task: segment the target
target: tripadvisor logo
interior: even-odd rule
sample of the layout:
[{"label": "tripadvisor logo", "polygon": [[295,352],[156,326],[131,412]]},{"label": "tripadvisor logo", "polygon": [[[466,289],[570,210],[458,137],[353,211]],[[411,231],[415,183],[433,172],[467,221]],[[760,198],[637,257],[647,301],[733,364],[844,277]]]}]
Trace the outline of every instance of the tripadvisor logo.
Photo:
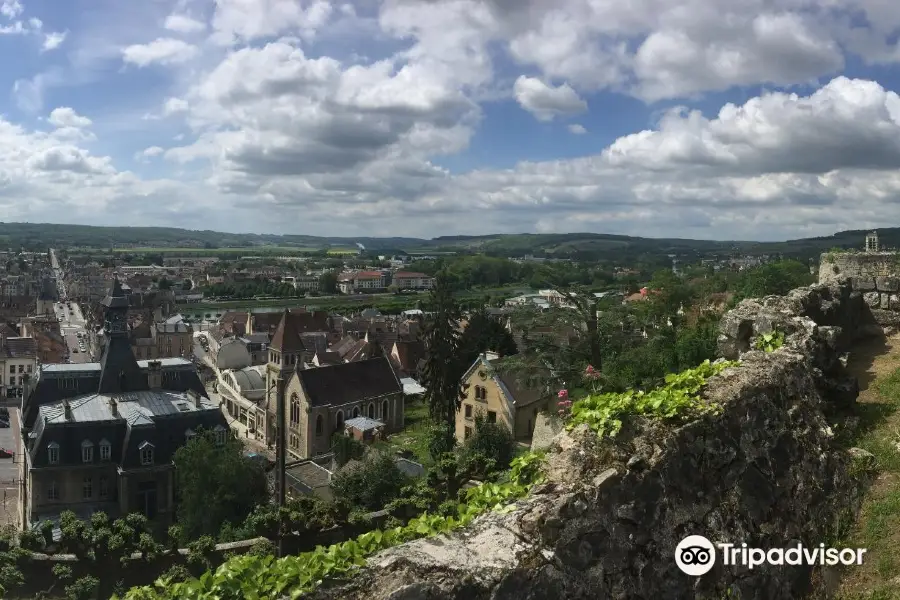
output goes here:
[{"label": "tripadvisor logo", "polygon": [[714,544],[704,536],[690,535],[679,543],[675,551],[675,562],[681,571],[690,576],[700,576],[709,572],[720,558],[723,566],[742,566],[751,569],[764,565],[821,565],[834,566],[840,564],[845,566],[862,564],[866,549],[862,548],[826,548],[824,544],[820,544],[816,547],[806,547],[799,543],[793,546],[782,548],[763,549],[750,547],[746,544],[722,543]]}]

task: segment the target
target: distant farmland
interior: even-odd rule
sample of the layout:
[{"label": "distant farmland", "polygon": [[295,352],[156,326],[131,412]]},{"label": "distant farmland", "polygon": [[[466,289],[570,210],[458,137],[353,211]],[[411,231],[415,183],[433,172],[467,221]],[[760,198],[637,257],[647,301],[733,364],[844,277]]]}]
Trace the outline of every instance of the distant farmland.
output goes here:
[{"label": "distant farmland", "polygon": [[246,247],[206,248],[184,247],[145,247],[123,248],[114,248],[115,253],[151,253],[172,254],[176,253],[185,254],[205,254],[209,255],[220,254],[276,254],[309,253],[318,251],[323,248],[317,247],[285,246],[250,246]]}]

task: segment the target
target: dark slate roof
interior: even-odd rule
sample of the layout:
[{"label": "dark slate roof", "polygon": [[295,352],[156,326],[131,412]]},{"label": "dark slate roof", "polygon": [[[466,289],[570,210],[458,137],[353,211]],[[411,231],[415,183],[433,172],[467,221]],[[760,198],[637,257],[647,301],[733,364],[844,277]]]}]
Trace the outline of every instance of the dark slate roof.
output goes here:
[{"label": "dark slate roof", "polygon": [[324,332],[318,332],[314,333],[301,333],[301,339],[304,347],[308,352],[317,353],[326,352],[328,345],[327,334]]},{"label": "dark slate roof", "polygon": [[300,327],[299,318],[302,313],[292,313],[285,309],[280,320],[270,343],[272,348],[281,352],[296,353],[303,352],[305,349],[301,336],[302,331]]},{"label": "dark slate roof", "polygon": [[379,358],[297,371],[297,373],[310,404],[316,406],[333,405],[338,406],[362,401],[396,393],[402,393],[402,387],[387,359],[383,357]]},{"label": "dark slate roof", "polygon": [[409,341],[397,340],[394,345],[397,351],[400,366],[403,370],[411,372],[417,369],[420,360],[426,358],[426,350],[423,341]]},{"label": "dark slate roof", "polygon": [[[94,462],[100,462],[99,444],[107,441],[111,447],[111,461],[124,468],[140,467],[140,451],[146,442],[154,447],[154,465],[170,463],[176,450],[186,442],[188,430],[227,428],[227,423],[217,405],[206,398],[200,397],[199,406],[190,394],[175,392],[149,390],[135,393],[115,394],[90,394],[41,406],[33,432],[29,435],[29,452],[33,467],[48,466],[48,445],[57,444],[60,450],[60,463],[54,466],[82,465],[82,445],[87,441],[94,444]],[[64,402],[70,405],[72,418],[66,419]],[[112,411],[111,400],[116,400],[116,414]]]},{"label": "dark slate roof", "polygon": [[119,280],[117,275],[114,275],[113,281],[110,290],[107,295],[101,303],[101,305],[107,308],[129,308],[129,301],[123,290],[122,284]]},{"label": "dark slate roof", "polygon": [[343,361],[339,353],[330,350],[322,352],[317,352],[316,356],[320,365],[330,365],[341,364]]},{"label": "dark slate roof", "polygon": [[32,358],[36,357],[37,350],[34,338],[30,337],[11,337],[4,340],[2,351],[5,356],[9,358]]},{"label": "dark slate roof", "polygon": [[109,335],[100,363],[101,371],[97,389],[101,392],[106,393],[136,391],[148,389],[148,384],[146,375],[138,366],[129,341],[127,337],[120,335]]},{"label": "dark slate roof", "polygon": [[[100,379],[101,363],[84,363],[82,364],[57,364],[43,365],[38,372],[35,384],[26,397],[24,405],[24,424],[30,428],[36,421],[39,406],[53,403],[64,398],[71,398],[98,392]],[[192,363],[183,358],[166,358],[158,360],[162,366],[162,388],[169,391],[184,392],[192,390],[207,398],[207,393]],[[145,375],[150,361],[136,361],[139,368]]]}]

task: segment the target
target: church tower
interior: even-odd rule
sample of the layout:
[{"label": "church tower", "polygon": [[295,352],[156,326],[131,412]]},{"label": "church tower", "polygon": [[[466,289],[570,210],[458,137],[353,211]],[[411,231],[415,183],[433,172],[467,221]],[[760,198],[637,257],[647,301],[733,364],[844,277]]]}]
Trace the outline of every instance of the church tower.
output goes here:
[{"label": "church tower", "polygon": [[101,371],[99,393],[116,393],[145,390],[149,389],[146,374],[142,372],[135,358],[130,344],[127,317],[129,302],[116,273],[109,292],[101,303],[105,310],[104,319],[104,333],[106,344],[100,361]]}]

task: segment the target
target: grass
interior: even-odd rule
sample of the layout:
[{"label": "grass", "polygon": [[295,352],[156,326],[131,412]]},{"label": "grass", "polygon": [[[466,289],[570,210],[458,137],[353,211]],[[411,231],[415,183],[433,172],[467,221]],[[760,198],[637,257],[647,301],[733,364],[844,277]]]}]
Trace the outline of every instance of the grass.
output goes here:
[{"label": "grass", "polygon": [[394,453],[405,450],[412,452],[416,461],[426,466],[432,462],[428,449],[427,440],[427,427],[429,423],[429,407],[421,396],[406,400],[405,409],[405,427],[403,431],[392,435],[384,442],[379,443],[378,448]]},{"label": "grass", "polygon": [[876,479],[867,491],[857,521],[836,532],[832,544],[837,547],[866,548],[867,552],[863,565],[845,569],[837,599],[842,600],[876,600],[900,598],[900,583],[894,580],[900,573],[900,556],[895,552],[900,542],[900,439],[900,344],[900,340],[893,338],[881,355],[866,357],[863,350],[858,362],[867,364],[853,364],[854,358],[851,352],[851,372],[856,368],[861,385],[861,392],[854,413],[860,424],[847,438],[840,440],[842,445],[859,447],[872,453],[875,457]]}]

